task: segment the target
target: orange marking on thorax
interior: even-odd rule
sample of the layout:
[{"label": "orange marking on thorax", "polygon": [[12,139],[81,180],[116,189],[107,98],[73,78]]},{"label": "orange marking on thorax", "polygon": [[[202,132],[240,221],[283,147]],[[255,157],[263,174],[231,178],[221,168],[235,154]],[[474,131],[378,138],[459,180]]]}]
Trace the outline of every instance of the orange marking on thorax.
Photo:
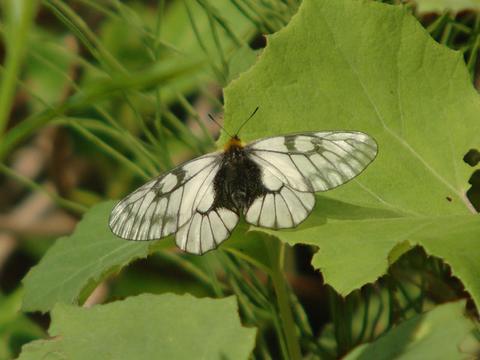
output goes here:
[{"label": "orange marking on thorax", "polygon": [[224,151],[228,151],[234,148],[242,148],[244,147],[244,143],[237,137],[239,136],[233,136],[235,137],[231,137],[229,141],[224,145]]}]

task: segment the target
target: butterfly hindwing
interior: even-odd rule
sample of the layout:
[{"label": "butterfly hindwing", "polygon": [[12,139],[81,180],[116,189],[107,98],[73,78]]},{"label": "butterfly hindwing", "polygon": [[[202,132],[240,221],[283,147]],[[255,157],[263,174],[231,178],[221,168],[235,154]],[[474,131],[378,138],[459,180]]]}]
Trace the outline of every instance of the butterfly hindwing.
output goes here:
[{"label": "butterfly hindwing", "polygon": [[179,229],[176,235],[176,242],[178,247],[187,252],[197,254],[202,254],[217,247],[222,242],[227,239],[238,222],[239,218],[235,212],[225,208],[213,208],[204,213],[198,211],[192,216],[191,220]]},{"label": "butterfly hindwing", "polygon": [[245,210],[245,220],[249,223],[253,225],[277,229],[294,227],[301,223],[308,215],[312,210],[315,203],[315,198],[312,192],[300,192],[284,184],[279,189],[267,191],[261,196],[255,199],[251,206]]}]

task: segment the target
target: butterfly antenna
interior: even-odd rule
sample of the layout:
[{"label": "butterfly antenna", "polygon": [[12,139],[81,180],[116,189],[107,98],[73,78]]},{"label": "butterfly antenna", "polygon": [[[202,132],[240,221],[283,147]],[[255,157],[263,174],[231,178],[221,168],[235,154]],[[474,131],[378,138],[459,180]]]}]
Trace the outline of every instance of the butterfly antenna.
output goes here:
[{"label": "butterfly antenna", "polygon": [[220,123],[216,121],[214,117],[210,114],[208,114],[208,116],[210,119],[211,120],[222,130],[228,135],[231,137],[233,136],[220,124]]},{"label": "butterfly antenna", "polygon": [[235,136],[237,136],[240,132],[241,130],[248,121],[255,115],[259,108],[258,105],[255,110],[252,113],[241,125],[236,132]]}]

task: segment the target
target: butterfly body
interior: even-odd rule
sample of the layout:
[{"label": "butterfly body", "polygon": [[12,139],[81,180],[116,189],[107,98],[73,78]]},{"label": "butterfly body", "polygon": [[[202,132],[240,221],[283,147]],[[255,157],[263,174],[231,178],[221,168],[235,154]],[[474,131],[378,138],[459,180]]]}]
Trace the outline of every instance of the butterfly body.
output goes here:
[{"label": "butterfly body", "polygon": [[234,135],[225,145],[223,150],[205,155],[185,163],[147,183],[118,203],[112,212],[109,223],[110,227],[115,234],[128,240],[155,240],[175,233],[177,246],[190,253],[201,254],[213,249],[228,238],[242,216],[249,224],[275,229],[292,228],[304,221],[315,205],[315,192],[330,190],[350,180],[362,172],[377,155],[377,143],[365,133],[350,131],[325,131],[291,134],[261,139],[245,145]]},{"label": "butterfly body", "polygon": [[261,170],[258,165],[249,158],[248,151],[234,136],[227,144],[221,162],[220,168],[214,179],[214,193],[215,198],[214,207],[221,207],[229,209],[239,214],[243,213],[245,209],[249,207],[257,197],[266,191],[261,182]]}]

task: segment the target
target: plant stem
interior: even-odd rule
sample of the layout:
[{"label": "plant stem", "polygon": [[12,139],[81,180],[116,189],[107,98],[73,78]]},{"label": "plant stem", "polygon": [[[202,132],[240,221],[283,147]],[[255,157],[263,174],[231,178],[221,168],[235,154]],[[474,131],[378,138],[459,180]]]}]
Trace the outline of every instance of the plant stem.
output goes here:
[{"label": "plant stem", "polygon": [[289,299],[287,284],[283,274],[283,267],[284,247],[285,245],[278,240],[271,238],[266,239],[269,249],[269,254],[271,258],[271,271],[270,273],[277,298],[281,321],[282,321],[282,328],[289,354],[289,359],[298,360],[302,358],[298,337],[296,334],[295,329],[296,328]]},{"label": "plant stem", "polygon": [[337,354],[342,357],[352,348],[352,335],[351,330],[352,322],[352,318],[350,306],[348,299],[344,298],[337,294],[335,290],[329,287],[329,296],[331,311],[334,327],[334,333],[337,344]]}]

